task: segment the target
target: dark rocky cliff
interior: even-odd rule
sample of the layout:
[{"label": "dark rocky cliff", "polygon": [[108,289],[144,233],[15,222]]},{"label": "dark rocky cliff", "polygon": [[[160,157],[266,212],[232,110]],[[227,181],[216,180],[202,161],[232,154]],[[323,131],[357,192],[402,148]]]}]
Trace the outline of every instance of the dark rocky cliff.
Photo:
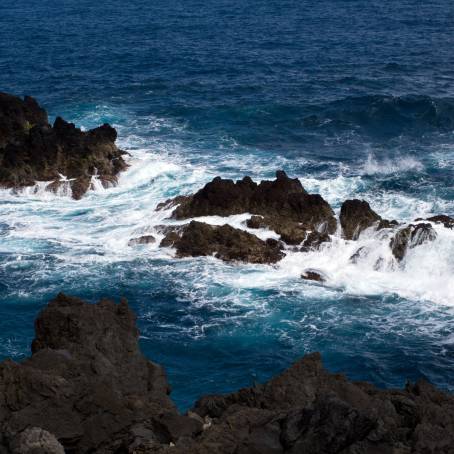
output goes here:
[{"label": "dark rocky cliff", "polygon": [[117,304],[105,299],[94,305],[60,294],[38,315],[31,357],[20,364],[9,360],[0,363],[0,452],[28,454],[97,453],[229,453],[233,454],[328,453],[454,453],[454,397],[439,391],[424,381],[407,385],[404,390],[380,390],[367,383],[353,383],[341,375],[328,373],[323,367],[319,353],[308,355],[269,382],[228,395],[203,397],[187,415],[180,415],[169,397],[170,391],[164,371],[160,366],[144,358],[139,349],[135,317],[124,300]]}]

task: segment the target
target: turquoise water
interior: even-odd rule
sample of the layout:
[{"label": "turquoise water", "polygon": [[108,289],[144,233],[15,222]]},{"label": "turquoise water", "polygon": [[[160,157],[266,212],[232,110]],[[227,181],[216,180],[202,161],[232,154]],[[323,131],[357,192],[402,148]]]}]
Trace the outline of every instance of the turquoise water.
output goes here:
[{"label": "turquoise water", "polygon": [[[0,195],[0,358],[20,359],[28,354],[36,312],[60,290],[94,301],[102,296],[127,297],[139,318],[142,347],[147,356],[165,366],[174,389],[173,396],[181,408],[187,408],[200,394],[229,391],[268,378],[308,351],[320,350],[330,370],[343,370],[351,378],[369,380],[380,386],[402,386],[406,380],[422,377],[453,391],[454,345],[454,233],[439,227],[435,243],[412,250],[401,268],[375,270],[372,263],[349,264],[348,259],[358,246],[334,237],[332,245],[317,253],[291,253],[276,267],[225,264],[210,258],[175,260],[171,250],[126,247],[130,237],[153,231],[168,213],[155,213],[155,205],[170,196],[194,191],[215,176],[270,178],[279,167],[300,178],[307,190],[322,194],[338,212],[343,199],[363,197],[384,217],[406,220],[442,213],[454,216],[454,9],[450,1],[302,1],[144,1],[19,1],[3,0],[0,6],[0,91],[34,95],[54,118],[58,114],[86,129],[106,121],[118,128],[120,145],[131,153],[130,166],[117,188],[93,191],[80,202],[42,192],[13,195],[4,190]],[[305,267],[318,267],[330,277],[325,286],[304,282],[299,277]],[[381,250],[380,238],[365,236],[359,243]],[[227,219],[232,225],[241,226],[242,216]]]}]

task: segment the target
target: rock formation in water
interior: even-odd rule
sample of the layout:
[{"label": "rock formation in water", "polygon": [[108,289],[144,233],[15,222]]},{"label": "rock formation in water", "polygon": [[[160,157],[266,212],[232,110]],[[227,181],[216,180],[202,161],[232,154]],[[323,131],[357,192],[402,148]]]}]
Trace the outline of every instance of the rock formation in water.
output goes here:
[{"label": "rock formation in water", "polygon": [[125,170],[127,166],[123,158],[125,152],[119,150],[115,144],[117,136],[116,130],[107,124],[86,132],[82,131],[59,117],[55,120],[53,127],[49,125],[46,111],[31,97],[20,98],[0,92],[0,187],[18,189],[35,185],[37,181],[49,182],[46,189],[56,192],[63,186],[70,188],[73,198],[79,199],[90,189],[93,175],[99,179],[104,187],[116,185],[119,172]]},{"label": "rock formation in water", "polygon": [[275,263],[284,257],[280,243],[277,240],[271,239],[264,241],[246,231],[234,228],[228,225],[214,226],[204,223],[196,221],[191,221],[190,223],[175,230],[170,230],[160,244],[164,246],[170,246],[176,248],[177,257],[215,256],[215,257],[225,261],[239,261],[251,263]]},{"label": "rock formation in water", "polygon": [[[179,415],[169,397],[169,387],[164,371],[160,366],[145,359],[138,348],[138,331],[135,324],[135,317],[124,300],[119,304],[104,300],[95,305],[61,294],[42,311],[35,323],[36,336],[32,344],[32,357],[19,364],[8,360],[0,364],[0,444],[8,452],[22,453],[18,446],[39,441],[54,444],[52,437],[57,438],[67,453],[116,452],[125,444],[132,445],[144,435],[150,441],[169,444],[181,435],[192,435],[203,427],[197,421]],[[34,427],[35,433],[25,432]],[[38,450],[29,452],[55,452]]]},{"label": "rock formation in water", "polygon": [[135,317],[124,300],[119,305],[105,299],[93,305],[61,294],[40,313],[35,325],[36,335],[32,345],[32,357],[20,363],[7,360],[0,364],[0,453],[9,454],[156,453],[195,454],[269,454],[300,453],[322,454],[337,453],[393,454],[400,453],[432,454],[451,453],[454,445],[454,397],[439,391],[425,381],[407,385],[404,390],[382,390],[366,383],[349,381],[342,375],[329,373],[323,368],[319,354],[308,355],[268,382],[227,395],[202,397],[187,415],[180,415],[169,398],[169,388],[163,369],[156,364],[145,359],[139,349]]},{"label": "rock formation in water", "polygon": [[[157,210],[174,208],[172,218],[181,220],[203,216],[227,216],[244,213],[253,214],[245,223],[248,229],[270,229],[280,235],[280,240],[292,249],[305,252],[318,249],[325,243],[329,243],[337,225],[332,208],[320,195],[307,193],[298,179],[291,179],[282,171],[276,171],[276,180],[256,183],[248,176],[236,182],[218,177],[191,196],[179,196],[158,205]],[[256,263],[274,263],[286,255],[278,249],[284,249],[273,240],[263,241],[256,236],[241,230],[226,225],[222,227],[211,227],[203,222],[176,226],[158,227],[165,236],[160,246],[177,248],[177,257],[212,255],[227,261],[233,260]],[[402,261],[406,253],[410,249],[435,239],[437,235],[430,223],[401,225],[397,221],[384,219],[372,209],[367,201],[355,199],[345,201],[341,207],[339,219],[343,238],[356,241],[364,230],[374,227],[376,231],[387,230],[389,246],[392,253],[398,262]],[[426,219],[432,223],[442,224],[447,228],[453,228],[454,220],[445,214]],[[362,247],[351,258],[351,263],[356,263],[360,257],[367,255],[367,250]],[[135,244],[134,238],[131,244]]]},{"label": "rock formation in water", "polygon": [[228,216],[236,214],[247,213],[263,216],[265,225],[271,225],[273,229],[278,225],[286,226],[295,224],[306,230],[317,230],[332,233],[336,230],[336,220],[329,204],[319,194],[310,194],[304,189],[299,180],[289,178],[284,171],[276,171],[276,181],[263,181],[257,184],[249,177],[245,177],[241,180],[235,182],[217,177],[193,195],[179,200],[179,205],[172,214],[175,219],[185,219],[202,216]]},{"label": "rock formation in water", "polygon": [[411,224],[405,227],[400,229],[395,233],[390,242],[390,246],[393,254],[398,261],[401,261],[404,257],[408,249],[410,249],[428,242],[435,241],[437,234],[430,223],[421,223],[415,225]]},{"label": "rock formation in water", "polygon": [[362,200],[354,199],[352,200],[347,200],[342,204],[339,218],[344,237],[349,240],[354,240],[358,238],[361,232],[382,220],[382,219],[376,212],[372,210],[368,202]]}]

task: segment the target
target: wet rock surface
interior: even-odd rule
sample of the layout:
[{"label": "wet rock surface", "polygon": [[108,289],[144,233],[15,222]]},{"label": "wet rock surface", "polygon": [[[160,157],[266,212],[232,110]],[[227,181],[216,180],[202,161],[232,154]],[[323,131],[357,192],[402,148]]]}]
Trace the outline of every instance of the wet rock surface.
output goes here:
[{"label": "wet rock surface", "polygon": [[306,270],[302,272],[301,278],[305,280],[310,280],[318,282],[324,282],[326,281],[326,277],[320,272],[316,270]]},{"label": "wet rock surface", "polygon": [[283,258],[284,254],[281,250],[282,248],[278,241],[270,239],[265,242],[254,235],[242,230],[234,228],[226,224],[221,226],[214,226],[204,223],[196,221],[192,221],[182,228],[170,229],[161,243],[161,246],[170,246],[176,248],[176,253],[178,257],[213,256],[225,261],[237,261],[253,263],[275,263]]},{"label": "wet rock surface", "polygon": [[128,243],[128,246],[133,246],[151,244],[155,243],[156,241],[155,237],[151,235],[146,235],[130,239]]},{"label": "wet rock surface", "polygon": [[452,453],[454,418],[454,397],[443,394],[424,381],[408,386],[403,390],[380,390],[366,383],[352,383],[341,375],[328,373],[323,367],[319,353],[306,356],[280,375],[267,383],[224,396],[206,396],[195,405],[195,410],[200,416],[213,418],[213,426],[185,448],[176,447],[178,453],[304,453],[318,454],[335,453]]},{"label": "wet rock surface", "polygon": [[355,199],[351,200],[346,200],[342,205],[339,218],[344,237],[349,240],[354,240],[358,238],[361,232],[382,220],[380,216],[372,210],[368,202],[362,200]]},{"label": "wet rock surface", "polygon": [[450,217],[446,215],[438,215],[425,219],[428,221],[433,222],[437,224],[442,224],[445,228],[454,229],[454,218]]},{"label": "wet rock surface", "polygon": [[[329,205],[321,196],[307,193],[298,179],[291,179],[282,171],[277,171],[275,181],[263,181],[257,184],[248,176],[235,182],[217,177],[193,195],[176,197],[159,204],[157,210],[173,209],[172,217],[178,220],[203,216],[227,216],[249,212],[253,215],[244,222],[248,229],[262,229],[274,231],[289,250],[307,252],[320,249],[323,244],[330,243],[337,224],[333,211]],[[282,253],[264,258],[261,252],[246,253],[247,248],[264,243],[256,237],[238,229],[223,227],[210,229],[205,225],[203,234],[201,224],[196,229],[193,224],[190,229],[184,227],[185,233],[183,241],[182,227],[169,226],[161,245],[167,247],[177,247],[177,257],[205,255],[214,255],[225,260],[249,261],[253,263],[274,263],[284,256]],[[374,226],[376,232],[383,231],[382,240],[387,241],[394,257],[398,261],[402,261],[408,250],[435,239],[437,234],[430,224],[402,224],[395,220],[384,219],[372,209],[367,201],[356,199],[344,201],[341,207],[339,219],[343,238],[349,241],[356,241],[364,230]],[[454,228],[454,219],[444,214],[426,219],[430,222],[440,224],[447,228]],[[354,253],[349,261],[356,264],[360,256]],[[385,262],[382,257],[375,268],[380,269]],[[215,231],[224,239],[216,238]],[[243,242],[243,251],[239,251]],[[270,245],[270,239],[266,243]]]},{"label": "wet rock surface", "polygon": [[117,175],[128,167],[122,157],[126,154],[115,146],[117,134],[115,129],[106,124],[86,132],[82,131],[58,116],[53,125],[49,125],[46,111],[30,96],[23,99],[0,92],[0,187],[18,189],[35,185],[37,181],[49,182],[47,190],[57,192],[63,187],[70,188],[73,198],[79,199],[90,189],[92,177],[96,176],[105,188],[117,184]]},{"label": "wet rock surface", "polygon": [[407,250],[431,241],[436,240],[437,234],[430,223],[421,223],[416,225],[411,224],[397,231],[390,242],[390,247],[395,258],[400,262],[405,257]]},{"label": "wet rock surface", "polygon": [[293,453],[307,452],[314,453],[451,453],[454,445],[454,397],[439,391],[424,381],[407,385],[404,390],[380,390],[369,384],[349,382],[344,376],[327,372],[323,367],[319,353],[307,355],[281,374],[266,383],[223,396],[212,395],[201,398],[187,415],[178,414],[168,395],[169,388],[164,372],[161,367],[145,359],[139,349],[135,317],[124,300],[119,305],[105,299],[93,305],[61,294],[41,312],[36,322],[36,336],[32,346],[32,357],[19,364],[9,360],[0,363],[0,453],[56,454],[69,453],[176,453],[180,454]]},{"label": "wet rock surface", "polygon": [[173,217],[177,219],[186,219],[195,217],[215,215],[220,216],[229,216],[234,214],[249,213],[267,217],[268,222],[284,224],[290,222],[299,223],[307,229],[315,230],[321,226],[326,232],[334,233],[336,226],[336,220],[329,204],[319,194],[310,194],[304,189],[299,180],[289,178],[284,171],[277,171],[275,181],[262,181],[258,184],[246,176],[242,180],[234,181],[217,177],[193,195],[184,199],[179,199],[180,205],[173,211]]}]

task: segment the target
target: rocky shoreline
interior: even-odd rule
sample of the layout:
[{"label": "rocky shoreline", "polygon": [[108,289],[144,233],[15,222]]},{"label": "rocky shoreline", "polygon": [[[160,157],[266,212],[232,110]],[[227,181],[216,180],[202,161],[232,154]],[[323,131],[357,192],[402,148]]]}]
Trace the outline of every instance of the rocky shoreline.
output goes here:
[{"label": "rocky shoreline", "polygon": [[0,93],[0,187],[16,190],[34,186],[39,182],[45,183],[45,189],[51,192],[69,194],[75,199],[80,199],[94,184],[93,179],[98,179],[104,187],[116,186],[119,173],[128,167],[124,159],[125,152],[117,148],[115,144],[117,136],[116,130],[107,124],[85,132],[57,116],[53,126],[49,125],[47,113],[34,98],[27,96],[23,99],[4,93]]},{"label": "rocky shoreline", "polygon": [[[306,252],[319,249],[332,241],[333,235],[339,235],[347,241],[357,241],[366,230],[375,235],[379,232],[381,241],[386,243],[392,262],[380,256],[376,260],[374,268],[399,266],[409,250],[435,240],[437,236],[434,224],[450,230],[454,228],[454,219],[444,214],[408,223],[384,219],[372,209],[367,201],[355,199],[343,201],[338,220],[332,207],[319,194],[309,194],[298,179],[290,179],[285,172],[281,170],[276,172],[276,179],[272,181],[264,180],[257,184],[249,176],[237,181],[216,177],[193,195],[181,195],[159,204],[157,210],[172,210],[169,221],[178,221],[179,225],[156,226],[155,231],[165,235],[159,246],[175,248],[177,258],[187,257],[212,256],[226,261],[273,264],[283,259],[289,251]],[[227,224],[214,226],[196,219],[200,217],[213,216],[226,217],[245,213],[252,216],[243,223],[245,228],[235,228]],[[359,247],[349,260],[353,263],[365,258],[371,251],[363,247]],[[130,239],[131,247],[157,241],[152,235]],[[302,274],[302,278],[322,282],[325,278],[318,272],[313,270]],[[263,240],[252,232],[262,228],[274,236]],[[181,224],[185,219],[191,222]]]},{"label": "rocky shoreline", "polygon": [[406,385],[404,390],[382,390],[363,382],[351,382],[342,375],[330,373],[324,369],[318,353],[307,355],[281,374],[267,382],[226,395],[202,397],[187,414],[180,414],[171,400],[169,385],[163,368],[147,359],[140,352],[135,317],[124,299],[118,305],[107,299],[91,305],[75,298],[60,294],[39,315],[35,324],[36,335],[32,345],[32,356],[20,363],[7,360],[0,364],[0,453],[26,454],[133,453],[225,454],[336,453],[452,453],[454,444],[454,397],[438,390],[425,381]]}]

